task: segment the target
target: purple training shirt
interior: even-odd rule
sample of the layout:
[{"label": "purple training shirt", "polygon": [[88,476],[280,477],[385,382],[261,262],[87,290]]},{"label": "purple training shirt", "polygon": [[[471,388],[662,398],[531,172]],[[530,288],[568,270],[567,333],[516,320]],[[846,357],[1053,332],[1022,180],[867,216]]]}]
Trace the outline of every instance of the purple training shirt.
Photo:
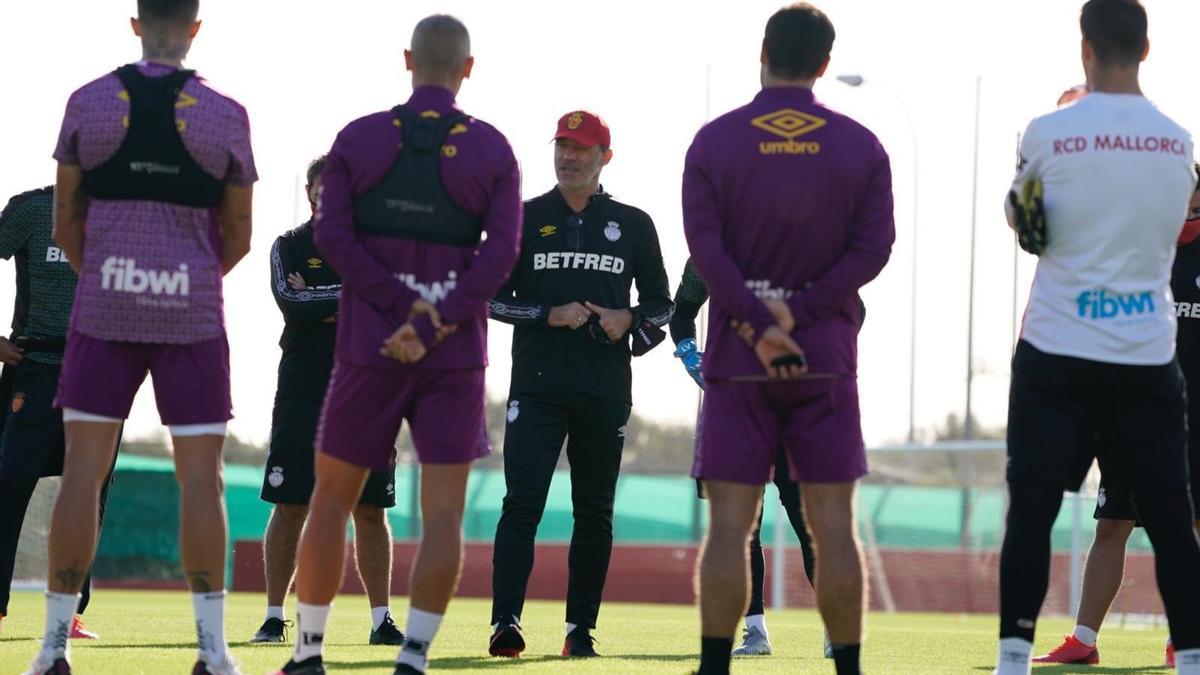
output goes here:
[{"label": "purple training shirt", "polygon": [[805,351],[813,373],[855,374],[859,311],[856,292],[882,270],[888,259],[895,236],[889,160],[877,138],[860,124],[817,103],[811,90],[791,87],[765,88],[747,105],[719,117],[699,130],[686,157],[683,179],[684,229],[695,267],[708,286],[713,301],[703,369],[706,380],[764,373],[753,351],[734,333],[729,321],[750,322],[759,335],[775,322],[761,298],[786,299],[797,323],[792,336]]},{"label": "purple training shirt", "polygon": [[[71,329],[95,338],[111,341],[169,344],[188,344],[216,338],[224,332],[218,211],[150,201],[93,200],[88,204],[82,269],[71,320]],[[203,171],[230,185],[247,186],[258,180],[250,144],[249,121],[244,108],[232,99],[214,91],[198,75],[187,82],[176,102],[176,120],[184,146]],[[88,171],[104,163],[117,152],[125,138],[130,106],[127,93],[117,75],[110,73],[74,91],[68,102],[54,158],[62,165],[77,165]],[[171,66],[141,63],[138,68],[145,76],[162,77],[176,71]]]},{"label": "purple training shirt", "polygon": [[[482,218],[486,240],[475,248],[388,237],[366,236],[357,233],[354,216],[354,200],[382,181],[396,161],[403,136],[391,110],[362,117],[342,129],[328,154],[315,229],[315,243],[344,281],[339,307],[336,359],[357,366],[407,367],[379,353],[385,339],[407,320],[413,301],[424,298],[437,306],[444,322],[459,328],[436,347],[430,344],[428,329],[422,331],[429,353],[413,367],[425,369],[476,369],[486,366],[487,304],[506,280],[517,258],[522,217],[519,168],[510,146],[498,129],[471,117],[465,122],[466,132],[452,133],[445,145],[455,145],[457,152],[440,154],[440,171],[446,193],[464,212]],[[441,87],[417,87],[406,105],[417,111],[444,114],[457,109],[453,93]]]}]

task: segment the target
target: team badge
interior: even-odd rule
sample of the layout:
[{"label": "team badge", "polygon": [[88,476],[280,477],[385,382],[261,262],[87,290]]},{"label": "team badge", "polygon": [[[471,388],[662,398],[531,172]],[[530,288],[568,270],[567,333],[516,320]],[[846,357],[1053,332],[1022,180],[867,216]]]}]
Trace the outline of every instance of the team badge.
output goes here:
[{"label": "team badge", "polygon": [[1200,288],[1200,276],[1198,276],[1195,281],[1197,288]]},{"label": "team badge", "polygon": [[581,112],[572,112],[568,119],[568,129],[575,130],[581,126],[583,120],[583,116]]},{"label": "team badge", "polygon": [[1099,508],[1103,508],[1106,502],[1106,494],[1104,488],[1100,488],[1098,492],[1097,499],[1097,505]]},{"label": "team badge", "polygon": [[546,225],[539,229],[539,232],[542,237],[548,237],[554,235],[557,231],[557,227],[553,225]]},{"label": "team badge", "polygon": [[519,418],[519,401],[513,400],[515,401],[510,401],[506,416],[508,423],[513,423]]},{"label": "team badge", "polygon": [[319,269],[322,265],[322,260],[316,257],[312,257],[307,260],[308,265],[310,269]]},{"label": "team badge", "polygon": [[617,242],[621,237],[621,232],[619,224],[614,221],[609,221],[604,231],[605,237],[611,242]]},{"label": "team badge", "polygon": [[17,413],[23,408],[25,399],[25,393],[21,392],[16,392],[13,396],[11,404],[11,410],[13,414]]},{"label": "team badge", "polygon": [[267,479],[269,484],[272,488],[279,488],[284,482],[283,468],[279,466],[273,467]]}]

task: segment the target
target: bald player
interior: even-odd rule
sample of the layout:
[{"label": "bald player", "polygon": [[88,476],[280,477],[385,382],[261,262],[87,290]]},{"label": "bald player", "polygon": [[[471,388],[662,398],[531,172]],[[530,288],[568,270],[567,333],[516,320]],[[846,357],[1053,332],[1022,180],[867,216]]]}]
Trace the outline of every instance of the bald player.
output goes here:
[{"label": "bald player", "polygon": [[280,673],[312,675],[324,673],[321,651],[330,604],[341,582],[345,526],[370,471],[394,465],[394,442],[403,421],[407,420],[421,466],[422,541],[413,567],[406,639],[394,673],[425,673],[429,648],[461,574],[463,508],[470,463],[489,452],[484,425],[487,303],[502,286],[517,258],[521,220],[518,166],[508,142],[495,128],[460,111],[454,97],[473,68],[468,30],[455,18],[438,14],[418,23],[405,58],[414,89],[406,104],[356,120],[341,131],[328,155],[315,229],[316,246],[342,277],[334,368],[317,435],[316,482],[300,544],[296,586],[299,635],[294,656]]},{"label": "bald player", "polygon": [[222,279],[250,249],[252,184],[257,180],[245,110],[235,101],[216,92],[182,64],[200,28],[198,0],[139,0],[131,27],[142,43],[143,57],[82,87],[70,97],[54,157],[58,161],[53,234],[79,278],[56,402],[63,410],[67,448],[64,470],[50,528],[46,629],[43,644],[30,673],[70,673],[65,640],[96,546],[98,495],[114,458],[119,430],[147,373],[151,374],[161,420],[171,431],[180,496],[180,544],[183,569],[192,593],[199,653],[192,675],[226,675],[238,672],[226,648],[224,628],[226,530],[221,455],[227,421],[231,418],[229,355],[223,319]]},{"label": "bald player", "polygon": [[[779,10],[767,23],[761,58],[761,91],[749,104],[725,114],[700,130],[687,154],[683,179],[684,228],[695,268],[708,285],[712,304],[703,376],[707,385],[693,475],[703,481],[709,499],[710,525],[699,568],[703,675],[728,673],[734,634],[747,605],[747,543],[780,447],[786,448],[792,479],[800,482],[805,514],[815,543],[817,596],[838,674],[858,674],[866,594],[862,554],[855,530],[854,502],[856,482],[867,470],[856,387],[856,339],[862,313],[856,293],[885,267],[895,237],[890,168],[886,153],[874,135],[854,121],[815,102],[811,87],[827,68],[835,32],[826,15],[804,2]],[[805,378],[805,357],[814,377]]]}]

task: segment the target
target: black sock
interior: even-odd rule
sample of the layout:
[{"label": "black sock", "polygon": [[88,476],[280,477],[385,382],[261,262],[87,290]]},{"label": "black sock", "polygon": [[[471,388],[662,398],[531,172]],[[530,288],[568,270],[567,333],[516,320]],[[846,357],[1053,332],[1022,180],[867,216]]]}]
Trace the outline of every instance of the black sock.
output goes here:
[{"label": "black sock", "polygon": [[321,655],[317,655],[299,662],[295,661],[294,657],[286,664],[282,670],[285,673],[289,673],[303,666],[305,667],[318,664],[323,664]]},{"label": "black sock", "polygon": [[843,645],[839,645],[833,644],[832,651],[837,675],[860,675],[860,652],[861,644]]},{"label": "black sock", "polygon": [[698,675],[729,675],[733,640],[724,638],[702,637],[701,664]]}]

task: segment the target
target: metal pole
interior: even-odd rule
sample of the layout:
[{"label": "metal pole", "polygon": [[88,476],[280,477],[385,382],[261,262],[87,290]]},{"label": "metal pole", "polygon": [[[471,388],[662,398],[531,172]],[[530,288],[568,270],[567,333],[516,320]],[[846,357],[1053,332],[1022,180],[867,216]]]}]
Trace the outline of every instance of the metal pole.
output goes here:
[{"label": "metal pole", "polygon": [[1072,496],[1072,526],[1070,546],[1070,579],[1069,610],[1072,615],[1077,614],[1081,597],[1082,575],[1083,539],[1082,535],[1083,523],[1083,505],[1082,490],[1075,492]]},{"label": "metal pole", "polygon": [[784,523],[788,518],[781,502],[777,500],[773,535],[772,578],[772,609],[782,609],[786,607],[786,529]]},{"label": "metal pole", "polygon": [[910,130],[913,168],[912,181],[912,216],[911,227],[912,247],[911,256],[910,305],[911,309],[910,326],[910,366],[909,389],[909,421],[908,443],[916,443],[915,414],[916,380],[917,311],[918,295],[918,226],[919,220],[918,197],[919,193],[918,184],[919,170],[917,136],[913,119],[907,107],[897,95],[908,120]]},{"label": "metal pole", "polygon": [[968,303],[968,333],[967,356],[966,395],[964,425],[964,437],[969,440],[974,437],[974,425],[972,413],[973,355],[973,336],[975,277],[977,203],[979,159],[981,76],[977,76],[976,81],[974,139],[974,161],[971,202]]},{"label": "metal pole", "polygon": [[909,444],[915,443],[916,339],[917,286],[919,195],[919,156],[916,130],[912,114],[904,99],[896,89],[884,83],[878,83],[858,75],[842,75],[835,79],[851,87],[858,87],[868,84],[880,86],[893,96],[904,114],[910,134],[912,157],[912,237],[910,293],[910,365],[909,388],[909,423],[908,440]]}]

